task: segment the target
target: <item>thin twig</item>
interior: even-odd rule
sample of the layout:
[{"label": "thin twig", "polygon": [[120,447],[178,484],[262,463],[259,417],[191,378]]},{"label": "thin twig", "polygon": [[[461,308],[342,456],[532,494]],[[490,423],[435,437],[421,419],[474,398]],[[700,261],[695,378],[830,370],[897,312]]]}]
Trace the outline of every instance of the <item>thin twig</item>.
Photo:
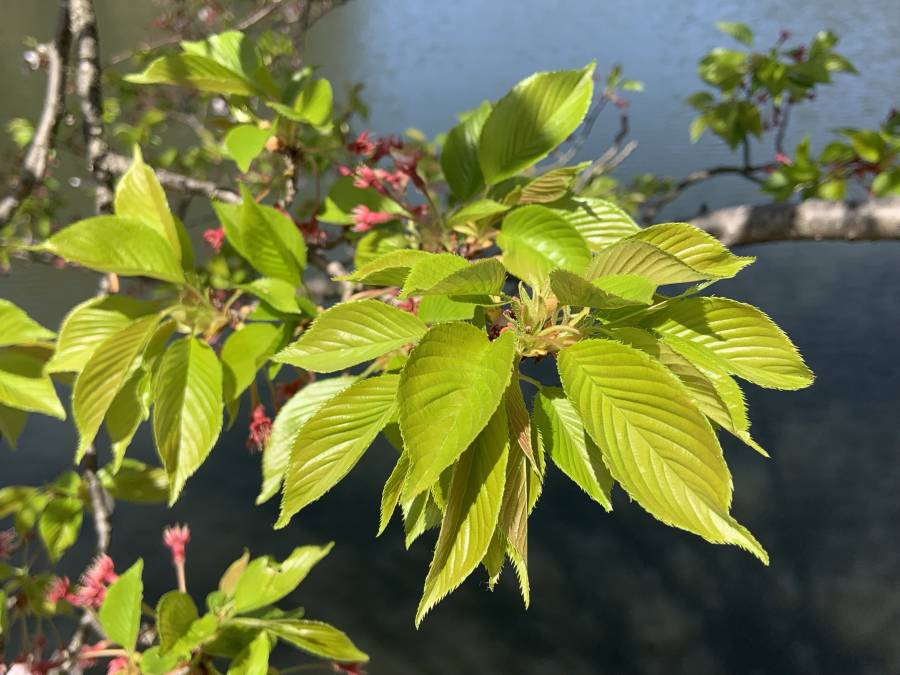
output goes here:
[{"label": "thin twig", "polygon": [[[242,200],[239,194],[229,189],[217,186],[213,182],[197,179],[174,172],[162,169],[156,169],[157,177],[163,186],[179,192],[204,196],[210,199],[235,204]],[[105,158],[104,165],[107,170],[114,174],[124,174],[128,169],[132,162],[131,158],[111,152]]]},{"label": "thin twig", "polygon": [[71,38],[68,0],[60,0],[59,16],[54,40],[38,49],[45,55],[47,62],[47,83],[45,96],[40,118],[23,161],[17,184],[11,193],[0,202],[0,225],[6,224],[14,215],[23,202],[44,179],[46,174],[50,155],[54,147],[57,131],[65,106],[66,84]]}]

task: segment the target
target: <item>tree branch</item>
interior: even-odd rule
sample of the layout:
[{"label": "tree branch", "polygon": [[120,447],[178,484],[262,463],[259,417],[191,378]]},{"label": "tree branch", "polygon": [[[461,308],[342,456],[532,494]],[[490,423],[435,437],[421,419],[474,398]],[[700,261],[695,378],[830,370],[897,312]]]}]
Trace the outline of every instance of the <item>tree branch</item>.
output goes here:
[{"label": "tree branch", "polygon": [[[174,172],[161,169],[155,169],[157,177],[164,187],[180,192],[204,196],[210,199],[234,204],[242,202],[239,194],[229,189],[217,186],[213,182],[193,178]],[[104,159],[104,168],[113,174],[124,174],[131,165],[132,160],[125,156],[110,152]]]},{"label": "tree branch", "polygon": [[112,173],[105,167],[105,160],[110,150],[104,134],[99,40],[94,9],[92,0],[71,0],[70,11],[70,25],[76,48],[77,61],[76,90],[80,99],[83,122],[83,131],[89,168],[96,182],[96,207],[98,213],[111,213],[114,196]]},{"label": "tree branch", "polygon": [[778,241],[819,240],[857,241],[862,240],[900,240],[900,197],[859,202],[835,202],[820,200],[809,200],[795,204],[776,204],[746,205],[721,209],[688,221],[692,224],[708,232],[729,246]]},{"label": "tree branch", "polygon": [[0,225],[6,224],[15,214],[22,203],[45,178],[51,152],[53,148],[59,123],[65,108],[66,84],[71,38],[68,0],[60,0],[57,27],[53,42],[43,45],[40,49],[47,60],[47,86],[41,114],[31,142],[24,158],[17,183],[11,194],[4,198],[0,205]]}]

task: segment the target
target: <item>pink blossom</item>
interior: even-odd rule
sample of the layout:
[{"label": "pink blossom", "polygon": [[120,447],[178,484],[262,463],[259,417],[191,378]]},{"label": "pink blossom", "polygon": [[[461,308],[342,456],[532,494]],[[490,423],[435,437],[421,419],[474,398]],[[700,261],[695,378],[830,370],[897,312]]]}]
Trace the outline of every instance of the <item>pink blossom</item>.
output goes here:
[{"label": "pink blossom", "polygon": [[417,172],[417,167],[420,156],[417,152],[403,157],[395,157],[395,165],[398,171],[406,175],[418,189],[424,189],[424,182]]},{"label": "pink blossom", "polygon": [[373,211],[364,205],[359,205],[352,210],[354,224],[353,229],[354,232],[369,232],[375,225],[387,222],[395,218],[392,214],[384,212]]},{"label": "pink blossom", "polygon": [[404,146],[402,141],[396,136],[380,137],[376,144],[375,152],[372,157],[372,162],[377,162],[382,158],[391,154],[393,150],[402,150]]},{"label": "pink blossom", "polygon": [[321,245],[325,243],[327,239],[327,233],[319,228],[319,222],[314,215],[309,220],[298,223],[297,225],[303,236],[306,243],[312,245]]},{"label": "pink blossom", "polygon": [[247,444],[247,448],[261,452],[265,447],[271,433],[272,425],[272,421],[266,413],[265,407],[257,404],[252,413]]},{"label": "pink blossom", "polygon": [[348,150],[356,154],[368,157],[374,153],[377,145],[370,139],[370,131],[363,131],[358,136],[356,140],[347,145]]},{"label": "pink blossom", "polygon": [[62,577],[55,577],[48,587],[45,596],[47,602],[53,603],[57,603],[62,600],[73,602],[76,596],[71,592],[71,583],[68,577],[64,576]]},{"label": "pink blossom", "polygon": [[190,528],[186,525],[174,525],[164,529],[163,536],[163,541],[166,547],[170,549],[172,555],[173,563],[177,565],[183,564],[185,559],[185,546],[190,540]]},{"label": "pink blossom", "polygon": [[790,157],[781,152],[777,152],[775,156],[775,162],[785,165],[792,165],[793,163]]},{"label": "pink blossom", "polygon": [[349,176],[353,174],[353,170],[345,165],[339,165],[337,169],[339,174],[343,176]]},{"label": "pink blossom", "polygon": [[400,193],[405,192],[409,181],[409,176],[402,171],[390,172],[380,169],[375,170],[378,179],[389,185],[395,191]]},{"label": "pink blossom", "polygon": [[91,566],[86,569],[80,580],[80,585],[69,601],[79,606],[99,608],[104,600],[108,585],[113,583],[118,577],[114,570],[114,563],[108,555],[101,555],[95,559]]},{"label": "pink blossom", "polygon": [[361,165],[356,168],[355,177],[353,183],[354,187],[361,189],[373,188],[381,194],[386,194],[386,189],[382,182],[380,174],[381,170],[377,170],[365,165]]},{"label": "pink blossom", "polygon": [[9,558],[10,554],[16,549],[16,535],[14,529],[10,528],[0,532],[0,559]]},{"label": "pink blossom", "polygon": [[218,228],[216,229],[208,229],[204,231],[202,235],[205,240],[211,247],[214,251],[219,252],[225,240],[224,228]]},{"label": "pink blossom", "polygon": [[110,660],[107,666],[107,675],[112,675],[123,671],[128,672],[129,668],[129,662],[128,658],[124,656],[120,656]]}]

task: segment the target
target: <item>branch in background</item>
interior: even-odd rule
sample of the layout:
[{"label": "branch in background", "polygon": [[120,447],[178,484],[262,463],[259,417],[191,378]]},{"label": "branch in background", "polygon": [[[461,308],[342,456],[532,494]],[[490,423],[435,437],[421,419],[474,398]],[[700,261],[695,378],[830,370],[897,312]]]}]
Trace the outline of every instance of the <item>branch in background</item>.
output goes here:
[{"label": "branch in background", "polygon": [[623,112],[620,116],[620,127],[609,147],[580,174],[575,182],[573,190],[577,193],[581,191],[589,185],[595,177],[611,171],[620,165],[638,146],[637,141],[630,141],[622,147],[622,143],[629,133],[629,116]]},{"label": "branch in background", "polygon": [[46,91],[39,121],[23,161],[18,181],[12,193],[0,201],[0,225],[6,224],[15,214],[22,203],[45,178],[50,155],[53,150],[57,131],[65,106],[66,84],[71,38],[68,0],[60,0],[59,15],[54,41],[39,48],[46,58],[48,75]]},{"label": "branch in background", "polygon": [[768,171],[778,165],[772,163],[755,166],[751,165],[743,166],[719,166],[692,172],[680,181],[670,190],[661,196],[650,199],[642,208],[642,220],[646,223],[653,222],[658,214],[662,209],[681,195],[688,188],[717,176],[728,175],[734,175],[741,176],[757,184],[761,184],[764,182],[757,174]]},{"label": "branch in background", "polygon": [[778,241],[821,240],[900,240],[900,197],[859,202],[835,202],[820,200],[808,200],[795,204],[776,204],[746,205],[721,209],[688,221],[711,234],[728,246]]},{"label": "branch in background", "polygon": [[83,122],[83,131],[89,168],[96,182],[96,208],[98,213],[111,213],[114,199],[113,174],[106,168],[105,160],[110,151],[104,132],[99,41],[95,13],[92,0],[71,0],[70,13],[71,32],[74,39],[77,59],[76,90],[80,99]]},{"label": "branch in background", "polygon": [[[156,174],[160,182],[165,187],[180,192],[204,196],[210,199],[235,204],[242,200],[239,194],[226,188],[220,187],[209,181],[196,179],[180,174],[162,169],[155,169]],[[111,153],[104,158],[104,168],[113,174],[123,175],[132,164],[132,159],[123,155]]]}]

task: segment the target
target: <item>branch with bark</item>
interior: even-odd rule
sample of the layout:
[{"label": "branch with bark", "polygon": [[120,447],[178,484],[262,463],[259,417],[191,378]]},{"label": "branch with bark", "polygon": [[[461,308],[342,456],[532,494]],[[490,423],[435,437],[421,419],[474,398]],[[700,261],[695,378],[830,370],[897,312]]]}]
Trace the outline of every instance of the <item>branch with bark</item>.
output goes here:
[{"label": "branch with bark", "polygon": [[67,76],[71,37],[68,0],[60,0],[56,32],[53,41],[38,48],[39,53],[47,62],[47,82],[45,95],[40,117],[30,144],[23,160],[17,183],[11,193],[0,202],[0,226],[6,224],[15,214],[23,202],[46,177],[50,156],[54,149],[57,131],[65,106]]}]

